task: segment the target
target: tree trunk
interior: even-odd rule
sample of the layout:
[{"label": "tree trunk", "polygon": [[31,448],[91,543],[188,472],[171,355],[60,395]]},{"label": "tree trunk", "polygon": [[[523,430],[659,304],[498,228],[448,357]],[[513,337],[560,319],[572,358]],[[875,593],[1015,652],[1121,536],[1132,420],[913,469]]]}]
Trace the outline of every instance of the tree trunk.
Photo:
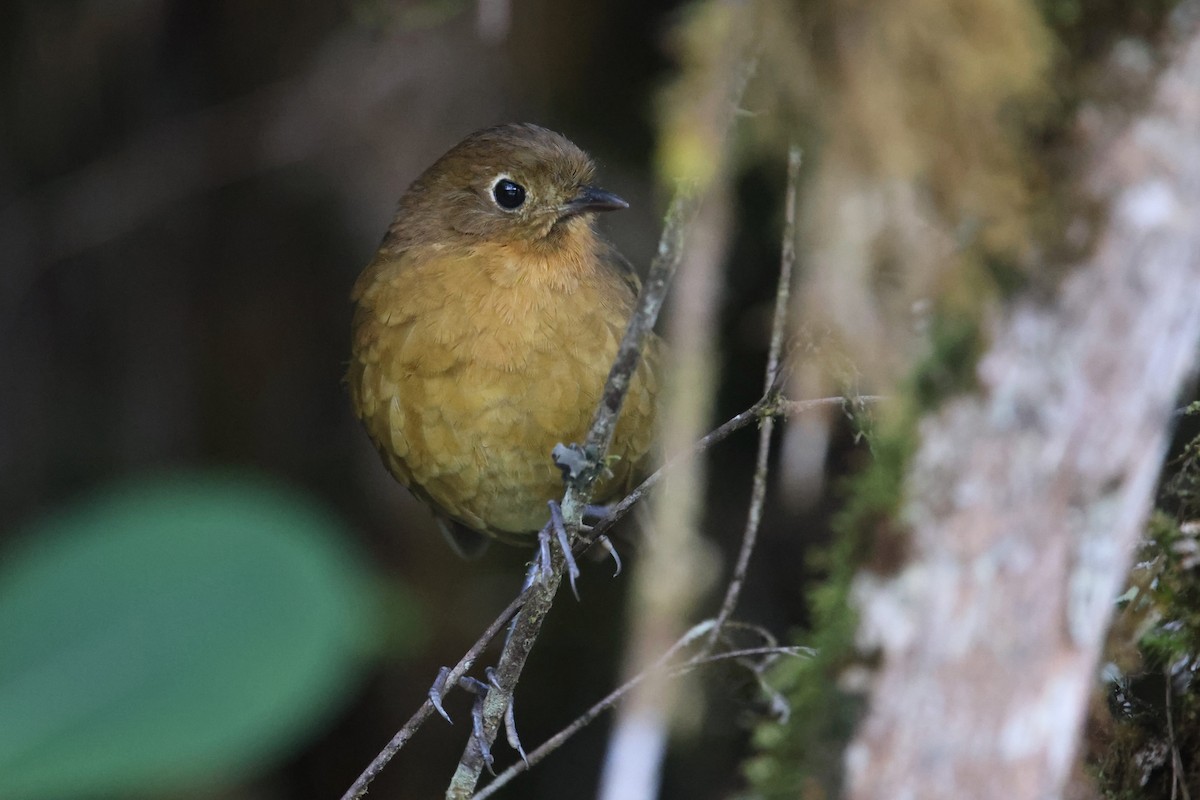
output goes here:
[{"label": "tree trunk", "polygon": [[1172,424],[1172,407],[1192,370],[1200,343],[1200,36],[1192,36],[1160,77],[1148,108],[1094,161],[1092,173],[1111,205],[1092,257],[1068,278],[1051,304],[1021,303],[994,332],[992,347],[979,366],[980,395],[950,402],[920,425],[921,443],[908,477],[904,521],[912,531],[911,559],[897,576],[858,578],[855,589],[862,642],[881,649],[882,663],[870,688],[870,709],[846,755],[848,795],[853,798],[1043,798],[1060,796],[1071,768],[1107,625],[1149,510]]}]

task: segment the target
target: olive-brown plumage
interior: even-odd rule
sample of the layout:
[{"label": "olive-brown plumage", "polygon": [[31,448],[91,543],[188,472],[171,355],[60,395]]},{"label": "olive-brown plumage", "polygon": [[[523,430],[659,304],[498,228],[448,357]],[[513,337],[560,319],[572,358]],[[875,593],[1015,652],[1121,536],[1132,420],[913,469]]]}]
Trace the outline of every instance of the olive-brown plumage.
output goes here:
[{"label": "olive-brown plumage", "polygon": [[[582,442],[634,303],[638,283],[627,263],[593,228],[594,212],[626,207],[622,200],[591,185],[594,167],[587,155],[563,136],[530,124],[509,124],[473,133],[432,165],[407,190],[379,251],[355,284],[352,357],[347,378],[354,407],[393,476],[431,506],[459,551],[471,551],[479,533],[517,543],[548,522],[547,502],[562,495],[561,475],[549,456],[556,443]],[[618,457],[596,496],[601,502],[620,492],[636,472],[650,447],[655,407],[658,338],[652,336],[626,401],[610,453]]]}]

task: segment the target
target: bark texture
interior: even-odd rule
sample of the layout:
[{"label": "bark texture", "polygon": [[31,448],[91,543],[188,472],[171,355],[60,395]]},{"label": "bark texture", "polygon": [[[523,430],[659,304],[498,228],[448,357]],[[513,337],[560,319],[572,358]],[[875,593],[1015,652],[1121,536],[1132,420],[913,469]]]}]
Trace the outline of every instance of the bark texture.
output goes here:
[{"label": "bark texture", "polygon": [[1060,796],[1071,767],[1107,624],[1148,512],[1168,440],[1176,397],[1193,371],[1200,343],[1200,37],[1194,33],[1160,77],[1145,112],[1098,154],[1091,176],[1112,203],[1092,257],[1066,280],[1053,303],[1021,303],[994,331],[992,348],[979,365],[980,395],[951,402],[921,424],[921,442],[909,475],[904,521],[913,532],[911,559],[900,573],[887,579],[861,577],[854,588],[863,644],[881,649],[882,663],[870,689],[870,710],[845,756],[850,798],[1044,798]]}]

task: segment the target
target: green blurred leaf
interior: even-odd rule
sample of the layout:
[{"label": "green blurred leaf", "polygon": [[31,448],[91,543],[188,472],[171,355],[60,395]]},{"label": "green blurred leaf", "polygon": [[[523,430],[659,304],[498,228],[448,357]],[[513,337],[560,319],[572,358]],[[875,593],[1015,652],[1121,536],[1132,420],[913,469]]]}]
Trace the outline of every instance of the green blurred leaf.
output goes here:
[{"label": "green blurred leaf", "polygon": [[39,522],[21,538],[27,544],[0,560],[0,797],[40,798],[149,792],[195,784],[226,784],[279,753],[314,727],[353,686],[379,619],[364,569],[347,552],[348,539],[339,521],[299,494],[247,476],[186,475],[126,484]]}]

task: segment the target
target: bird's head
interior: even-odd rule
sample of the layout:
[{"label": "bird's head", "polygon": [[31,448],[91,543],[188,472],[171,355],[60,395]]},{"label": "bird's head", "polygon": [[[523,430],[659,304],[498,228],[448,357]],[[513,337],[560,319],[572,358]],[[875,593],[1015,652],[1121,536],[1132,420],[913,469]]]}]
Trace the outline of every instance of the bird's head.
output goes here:
[{"label": "bird's head", "polygon": [[434,242],[470,245],[482,242],[532,245],[555,242],[559,238],[591,231],[590,217],[596,212],[628,208],[628,204],[619,197],[592,184],[594,165],[588,155],[561,134],[530,124],[505,124],[472,133],[427,169],[406,192],[390,234],[402,246]]}]

